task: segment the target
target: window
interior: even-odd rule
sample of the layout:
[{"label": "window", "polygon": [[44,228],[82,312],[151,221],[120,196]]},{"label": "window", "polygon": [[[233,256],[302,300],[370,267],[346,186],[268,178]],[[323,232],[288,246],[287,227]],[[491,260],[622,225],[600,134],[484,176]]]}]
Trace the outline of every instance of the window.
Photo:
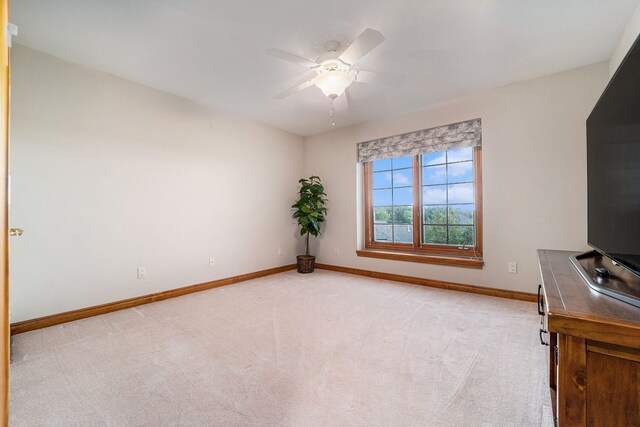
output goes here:
[{"label": "window", "polygon": [[373,206],[374,240],[384,242],[413,243],[413,157],[403,157],[394,159],[379,160],[373,162]]},{"label": "window", "polygon": [[475,238],[474,227],[474,214],[475,210],[473,148],[468,148],[426,154],[422,154],[422,177],[423,243],[428,244],[452,245],[473,247]]},{"label": "window", "polygon": [[[451,264],[461,265],[459,258],[475,259],[471,266],[481,267],[482,240],[481,147],[460,148],[411,156],[371,161],[364,164],[365,182],[365,249],[410,254],[415,261],[430,262],[429,255],[455,257],[459,260]],[[422,255],[427,259],[414,259],[416,255]],[[436,263],[447,264],[440,257]],[[379,252],[375,257],[382,257]]]}]

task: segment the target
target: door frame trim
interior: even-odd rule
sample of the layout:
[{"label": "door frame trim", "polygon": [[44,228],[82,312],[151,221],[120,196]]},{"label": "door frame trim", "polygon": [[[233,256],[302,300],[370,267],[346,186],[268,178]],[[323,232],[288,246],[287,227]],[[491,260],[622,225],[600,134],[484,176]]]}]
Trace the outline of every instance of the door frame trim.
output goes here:
[{"label": "door frame trim", "polygon": [[2,225],[0,229],[0,316],[2,316],[2,326],[0,334],[0,385],[0,425],[4,426],[8,425],[9,367],[10,360],[9,299],[8,264],[8,189],[9,121],[10,51],[7,42],[7,25],[9,21],[9,0],[0,0],[0,83],[1,87],[0,100],[0,196],[3,205],[0,209],[0,221]]}]

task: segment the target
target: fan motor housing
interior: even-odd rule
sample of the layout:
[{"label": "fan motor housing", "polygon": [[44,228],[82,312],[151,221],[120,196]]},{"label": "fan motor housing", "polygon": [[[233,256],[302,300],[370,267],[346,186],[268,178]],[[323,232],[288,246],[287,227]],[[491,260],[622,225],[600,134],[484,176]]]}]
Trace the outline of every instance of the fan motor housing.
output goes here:
[{"label": "fan motor housing", "polygon": [[343,52],[334,51],[330,52],[327,52],[319,56],[315,61],[321,64],[325,62],[326,61],[337,60],[341,54]]},{"label": "fan motor housing", "polygon": [[332,41],[328,41],[325,45],[326,50],[329,52],[333,52],[340,51],[341,49],[341,43],[335,40],[330,40]]}]

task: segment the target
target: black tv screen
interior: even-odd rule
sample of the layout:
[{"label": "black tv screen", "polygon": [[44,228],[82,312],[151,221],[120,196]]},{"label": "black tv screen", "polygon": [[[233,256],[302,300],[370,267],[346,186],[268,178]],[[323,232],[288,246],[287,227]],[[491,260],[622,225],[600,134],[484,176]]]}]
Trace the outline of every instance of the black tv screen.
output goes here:
[{"label": "black tv screen", "polygon": [[599,252],[606,255],[640,275],[640,37],[630,50],[587,120],[588,208],[588,244]]}]

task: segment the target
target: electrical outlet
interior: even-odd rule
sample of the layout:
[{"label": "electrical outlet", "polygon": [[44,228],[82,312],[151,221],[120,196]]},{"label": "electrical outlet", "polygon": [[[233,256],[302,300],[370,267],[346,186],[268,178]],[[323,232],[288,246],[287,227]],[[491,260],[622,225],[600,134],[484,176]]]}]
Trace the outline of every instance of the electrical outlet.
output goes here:
[{"label": "electrical outlet", "polygon": [[517,274],[517,263],[515,262],[509,262],[508,267],[508,269],[509,273],[516,274]]},{"label": "electrical outlet", "polygon": [[341,251],[340,253],[340,249],[341,248],[337,247],[334,249],[334,253],[337,255],[340,255]]},{"label": "electrical outlet", "polygon": [[282,248],[278,248],[277,254],[279,255],[277,256],[283,256],[283,250]]},{"label": "electrical outlet", "polygon": [[146,268],[144,267],[138,267],[137,270],[137,278],[140,279],[146,279]]},{"label": "electrical outlet", "polygon": [[215,267],[216,263],[216,259],[214,257],[210,257],[209,262],[209,267]]}]

